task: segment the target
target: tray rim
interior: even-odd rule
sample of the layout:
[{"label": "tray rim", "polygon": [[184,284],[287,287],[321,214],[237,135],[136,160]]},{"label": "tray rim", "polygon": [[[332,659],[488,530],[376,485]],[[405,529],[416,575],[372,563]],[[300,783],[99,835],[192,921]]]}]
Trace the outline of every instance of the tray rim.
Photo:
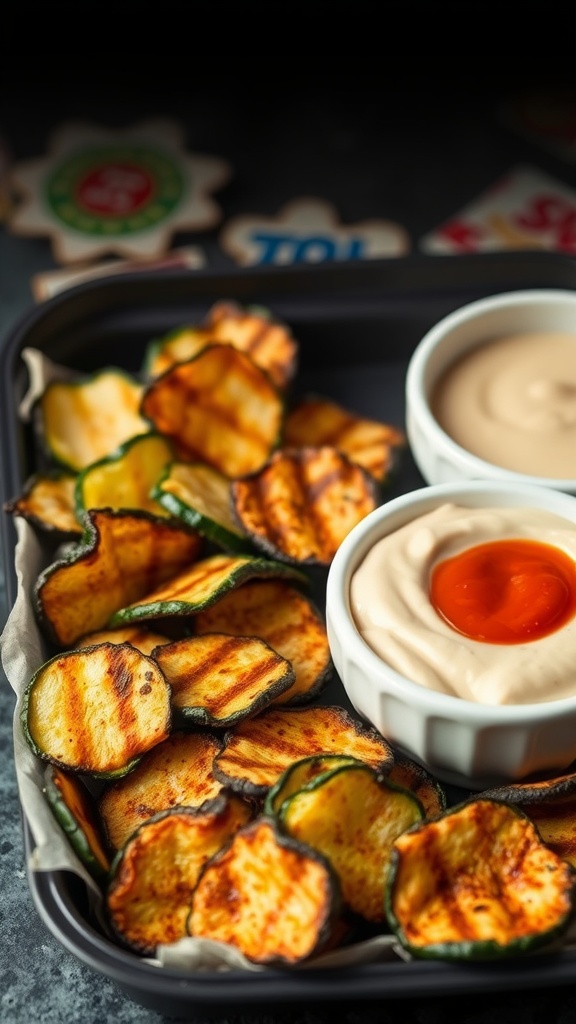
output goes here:
[{"label": "tray rim", "polygon": [[[67,893],[66,872],[36,872],[27,867],[28,883],[34,904],[42,921],[59,942],[89,968],[112,979],[132,1000],[165,1012],[169,1000],[185,1008],[237,1005],[239,999],[261,1005],[276,1002],[317,1002],[401,998],[479,992],[488,983],[494,992],[572,983],[576,950],[561,950],[531,955],[533,970],[526,972],[527,957],[480,964],[449,963],[444,961],[394,960],[347,967],[343,972],[310,968],[285,971],[271,969],[256,973],[238,970],[190,972],[152,965],[100,935],[85,921],[85,933],[66,905]],[[141,290],[151,278],[180,286],[184,283],[200,295],[209,282],[212,300],[224,287],[241,292],[279,286],[290,294],[306,281],[306,290],[297,297],[305,303],[319,286],[330,289],[344,283],[359,300],[364,288],[369,292],[381,281],[397,297],[411,295],[420,272],[425,278],[419,284],[424,291],[436,287],[437,271],[449,278],[451,290],[458,294],[458,281],[474,287],[473,273],[488,271],[488,279],[508,265],[533,274],[541,265],[547,274],[563,276],[563,283],[542,286],[576,289],[576,259],[558,254],[521,252],[433,258],[421,257],[395,261],[373,261],[369,264],[334,265],[309,268],[268,268],[263,272],[244,271],[206,272],[178,270],[124,273],[81,283],[26,312],[0,343],[0,373],[6,381],[6,368],[15,365],[31,329],[70,304],[110,293],[121,299],[128,292]],[[13,524],[2,517],[2,538],[5,560],[8,608],[14,600],[13,560],[15,537]],[[34,846],[30,825],[22,811],[23,842],[28,863]],[[0,473],[0,495],[9,498],[5,463]],[[7,421],[5,401],[0,406],[0,434]],[[495,291],[535,286],[519,282],[512,287],[509,283]],[[406,282],[401,275],[405,272],[415,280]]]}]

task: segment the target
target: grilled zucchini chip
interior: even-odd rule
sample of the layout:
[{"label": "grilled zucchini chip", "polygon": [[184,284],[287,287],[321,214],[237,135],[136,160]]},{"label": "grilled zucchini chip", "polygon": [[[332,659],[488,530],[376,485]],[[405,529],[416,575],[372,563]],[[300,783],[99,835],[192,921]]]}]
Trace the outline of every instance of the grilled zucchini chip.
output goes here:
[{"label": "grilled zucchini chip", "polygon": [[494,798],[516,805],[534,822],[544,842],[559,855],[576,867],[576,772],[567,772],[561,775],[536,778],[520,783],[508,783],[481,794],[483,798]]},{"label": "grilled zucchini chip", "polygon": [[140,412],[143,387],[136,379],[118,368],[106,368],[88,377],[75,381],[54,380],[47,385],[38,403],[42,427],[42,437],[52,458],[61,465],[76,472],[108,455],[130,438],[149,431],[149,424]]},{"label": "grilled zucchini chip", "polygon": [[255,545],[270,557],[295,564],[329,566],[338,547],[353,527],[378,505],[378,487],[374,478],[337,449],[331,446],[284,449],[274,452],[263,468],[245,478],[232,481],[231,492],[233,507],[239,523]]},{"label": "grilled zucchini chip", "polygon": [[111,643],[130,643],[144,654],[149,655],[157,648],[164,644],[171,642],[171,638],[145,627],[133,626],[127,626],[114,630],[110,629],[100,630],[84,635],[75,642],[74,647],[77,650],[106,642]]},{"label": "grilled zucchini chip", "polygon": [[167,467],[151,491],[151,496],[170,514],[180,519],[226,551],[245,551],[253,547],[250,541],[238,526],[232,511],[230,488],[230,481],[216,469],[203,463],[185,463],[176,461]]},{"label": "grilled zucchini chip", "polygon": [[320,774],[282,803],[279,814],[280,825],[292,837],[318,850],[330,861],[340,880],[343,901],[349,910],[372,923],[385,923],[384,887],[388,873],[392,846],[397,837],[423,819],[424,811],[416,796],[408,790],[394,785],[366,764],[343,764],[331,772]]},{"label": "grilled zucchini chip", "polygon": [[37,529],[56,536],[63,540],[78,539],[82,533],[82,527],[76,516],[74,496],[77,477],[75,473],[63,472],[36,474],[27,481],[22,492],[17,498],[4,503],[3,510],[8,514],[26,519]]},{"label": "grilled zucchini chip", "polygon": [[265,798],[268,789],[273,785],[292,763],[314,754],[332,754],[351,755],[385,774],[393,764],[393,749],[377,730],[355,719],[344,709],[338,706],[315,706],[303,708],[267,708],[254,718],[240,724],[224,736],[224,749],[215,757],[214,770],[216,777],[235,791],[251,797]]},{"label": "grilled zucchini chip", "polygon": [[74,852],[97,882],[102,882],[109,872],[111,861],[107,843],[102,828],[95,801],[84,783],[74,774],[63,770],[55,765],[49,764],[44,773],[44,792],[48,803],[58,823],[64,832]]},{"label": "grilled zucchini chip", "polygon": [[211,339],[231,344],[249,354],[256,364],[264,370],[280,390],[285,390],[296,374],[298,358],[298,344],[287,325],[274,318],[269,310],[264,307],[249,306],[243,307],[237,303],[229,300],[215,303],[209,311],[203,323],[204,328],[209,332]]},{"label": "grilled zucchini chip", "polygon": [[129,512],[102,509],[88,511],[84,514],[85,536],[69,555],[50,564],[40,573],[34,588],[35,611],[44,635],[58,647],[70,647],[81,637],[106,626],[111,615],[119,608],[142,597],[150,590],[193,562],[202,550],[203,538],[184,524],[158,518],[139,510]]},{"label": "grilled zucchini chip", "polygon": [[342,765],[353,764],[363,764],[358,759],[347,755],[329,754],[319,754],[303,758],[291,764],[268,791],[264,799],[263,808],[266,814],[273,816],[278,816],[284,803],[295,793],[307,787],[312,781],[330,774]]},{"label": "grilled zucchini chip", "polygon": [[318,852],[280,833],[273,818],[260,817],[237,831],[231,841],[204,866],[193,894],[187,929],[189,934],[227,943],[237,948],[252,962],[267,965],[293,965],[309,959],[327,946],[339,921],[340,899],[338,880],[328,861]]},{"label": "grilled zucchini chip", "polygon": [[256,637],[240,637],[218,633],[181,639],[158,648],[153,654],[171,687],[173,712],[176,721],[183,725],[227,728],[255,715],[271,703],[274,697],[292,687],[295,677],[292,666],[266,643]]},{"label": "grilled zucchini chip", "polygon": [[112,866],[112,876],[105,900],[108,919],[112,930],[123,944],[141,954],[153,955],[157,945],[173,943],[186,935],[186,923],[193,893],[203,866],[252,815],[247,804],[232,795],[222,794],[200,808],[185,807],[159,812],[141,825],[117,855]]},{"label": "grilled zucchini chip", "polygon": [[273,703],[291,705],[308,703],[322,691],[332,675],[333,668],[324,619],[313,601],[286,579],[249,581],[239,589],[228,593],[217,602],[194,617],[193,627],[197,635],[209,632],[225,632],[235,635],[251,635],[260,637],[291,663],[295,673],[295,681],[292,687],[274,698]]},{"label": "grilled zucchini chip", "polygon": [[208,330],[200,326],[190,324],[177,327],[162,336],[151,341],[147,347],[142,368],[144,377],[148,379],[157,378],[177,363],[188,361],[195,356],[209,343],[211,336]]},{"label": "grilled zucchini chip", "polygon": [[499,801],[478,798],[452,808],[436,820],[427,822],[401,835],[395,842],[386,890],[386,904],[389,922],[402,946],[414,957],[454,960],[490,960],[513,956],[551,945],[566,931],[572,915],[574,900],[574,872],[570,865],[545,845],[533,823],[518,809]]},{"label": "grilled zucchini chip", "polygon": [[271,381],[249,356],[230,345],[215,344],[206,346],[197,356],[185,363],[178,363],[147,385],[142,398],[141,412],[155,429],[173,442],[177,456],[183,461],[203,461],[229,478],[240,477],[260,469],[279,442],[284,410],[281,395]]},{"label": "grilled zucchini chip", "polygon": [[388,774],[389,781],[413,792],[423,806],[427,818],[435,818],[446,810],[447,804],[447,795],[441,783],[421,765],[399,751],[394,749],[394,763]]},{"label": "grilled zucchini chip", "polygon": [[123,775],[132,769],[143,754],[168,736],[171,728],[171,697],[170,688],[157,663],[131,646],[105,643],[91,648],[59,654],[43,664],[32,677],[25,691],[21,713],[21,720],[25,737],[36,755],[63,768],[101,778],[111,778]]},{"label": "grilled zucchini chip", "polygon": [[328,398],[318,395],[306,395],[288,414],[285,421],[284,444],[289,447],[302,447],[332,445],[343,452],[354,462],[360,465],[382,484],[386,482],[389,475],[396,467],[399,450],[406,446],[405,435],[401,430],[392,425],[358,415]]},{"label": "grilled zucchini chip", "polygon": [[145,510],[156,516],[166,516],[171,514],[150,495],[151,490],[173,457],[172,447],[167,440],[153,431],[130,439],[110,455],[88,466],[78,474],[75,490],[75,501],[76,513],[79,517],[86,509],[109,507],[116,510]]},{"label": "grilled zucchini chip", "polygon": [[218,796],[223,787],[213,774],[212,763],[222,744],[215,734],[205,731],[173,731],[169,737],[146,753],[130,774],[110,784],[99,799],[98,809],[108,841],[113,848],[120,849],[142,823],[161,811],[180,806],[199,807]]},{"label": "grilled zucchini chip", "polygon": [[[290,575],[289,567],[271,560],[244,555],[214,554],[198,560],[188,569],[174,576],[155,590],[148,591],[144,597],[127,606],[119,608],[110,618],[108,625],[112,627],[142,620],[155,619],[178,615],[191,616],[218,601],[231,590],[254,578],[273,576],[283,576]],[[294,578],[305,584],[307,579],[296,571]]]}]

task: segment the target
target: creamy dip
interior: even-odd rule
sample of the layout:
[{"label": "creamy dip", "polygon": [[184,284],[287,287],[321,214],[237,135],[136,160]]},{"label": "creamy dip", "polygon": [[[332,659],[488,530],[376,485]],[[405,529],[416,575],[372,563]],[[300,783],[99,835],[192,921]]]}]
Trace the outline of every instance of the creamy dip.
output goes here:
[{"label": "creamy dip", "polygon": [[558,332],[535,333],[504,337],[479,346],[466,354],[443,374],[435,388],[431,400],[433,414],[446,433],[463,448],[484,460],[504,468],[534,476],[558,479],[576,479],[576,334]]},{"label": "creamy dip", "polygon": [[514,507],[469,508],[446,503],[379,540],[369,551],[353,575],[350,588],[351,609],[357,628],[368,645],[390,666],[409,679],[429,688],[475,702],[491,705],[547,702],[576,694],[576,618],[572,616],[561,628],[539,639],[509,644],[491,643],[470,639],[455,629],[435,610],[430,598],[430,582],[435,566],[471,547],[488,542],[522,538],[532,539],[561,549],[576,563],[576,525],[545,510]]}]

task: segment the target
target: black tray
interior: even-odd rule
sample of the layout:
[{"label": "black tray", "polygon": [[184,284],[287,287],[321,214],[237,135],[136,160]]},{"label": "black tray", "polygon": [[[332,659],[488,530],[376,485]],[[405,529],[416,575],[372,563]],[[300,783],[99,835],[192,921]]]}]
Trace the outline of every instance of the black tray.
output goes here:
[{"label": "black tray", "polygon": [[[84,283],[31,310],[4,340],[0,350],[0,433],[3,456],[0,465],[0,501],[19,495],[26,478],[38,468],[30,427],[20,423],[17,409],[29,381],[20,353],[27,346],[38,348],[56,362],[88,372],[109,364],[139,370],[146,342],[183,323],[200,321],[214,302],[224,298],[266,306],[290,326],[300,345],[300,368],[296,382],[299,391],[315,390],[370,416],[403,426],[405,372],[411,353],[426,330],[441,317],[465,303],[494,293],[529,288],[560,288],[576,290],[576,260],[554,254],[521,252],[459,257],[412,257],[402,260],[216,273],[179,271],[125,274]],[[569,950],[524,959],[488,964],[398,961],[321,971],[310,969],[189,973],[155,966],[113,944],[90,919],[83,882],[69,872],[30,872],[28,881],[37,911],[53,935],[85,965],[114,981],[132,1000],[164,1014],[185,1017],[197,1012],[304,1004],[381,1000],[566,985],[573,982],[576,953]],[[11,516],[2,516],[0,524],[9,606],[17,595],[14,565],[15,530]],[[389,493],[389,497],[424,485],[407,451]],[[329,698],[349,706],[338,678],[329,686]],[[23,834],[27,856],[34,842],[24,817]]]}]

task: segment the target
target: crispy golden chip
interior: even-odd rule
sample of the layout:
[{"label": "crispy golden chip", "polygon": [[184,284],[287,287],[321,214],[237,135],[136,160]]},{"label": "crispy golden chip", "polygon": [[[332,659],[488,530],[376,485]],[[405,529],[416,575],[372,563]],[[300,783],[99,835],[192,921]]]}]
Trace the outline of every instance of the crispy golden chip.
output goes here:
[{"label": "crispy golden chip", "polygon": [[322,691],[332,674],[333,668],[324,620],[313,601],[289,581],[272,579],[247,582],[239,590],[231,591],[210,607],[194,616],[193,627],[196,633],[225,632],[235,635],[251,635],[260,637],[291,663],[295,673],[295,681],[291,688],[273,699],[275,704],[296,704],[308,702]]},{"label": "crispy golden chip", "polygon": [[150,342],[145,353],[143,365],[143,376],[149,379],[161,376],[167,370],[179,362],[186,362],[198,354],[210,340],[210,332],[203,327],[191,324],[179,326]]},{"label": "crispy golden chip", "polygon": [[84,468],[78,475],[75,491],[76,512],[78,516],[86,509],[107,507],[120,510],[143,509],[156,516],[164,516],[171,514],[152,497],[150,491],[174,456],[168,441],[153,431],[130,439],[106,457]]},{"label": "crispy golden chip", "polygon": [[119,608],[142,597],[150,590],[196,560],[202,548],[202,538],[193,530],[173,521],[159,519],[141,511],[124,512],[102,509],[88,511],[84,514],[85,538],[69,555],[47,566],[40,574],[36,582],[33,595],[35,610],[40,626],[47,638],[60,647],[70,647],[81,637],[106,626],[111,615]]},{"label": "crispy golden chip", "polygon": [[252,548],[252,544],[235,520],[231,506],[230,481],[222,474],[207,464],[173,461],[152,489],[151,495],[167,512],[181,519],[226,551],[245,551]]},{"label": "crispy golden chip", "polygon": [[274,453],[262,469],[240,480],[232,480],[231,491],[233,506],[239,522],[256,547],[271,557],[296,564],[329,566],[340,544],[354,526],[378,505],[377,485],[373,477],[333,446],[281,449]]},{"label": "crispy golden chip", "polygon": [[373,923],[385,923],[384,888],[389,869],[392,845],[398,836],[423,819],[424,811],[419,801],[411,791],[397,786],[365,764],[349,763],[318,775],[283,802],[279,812],[281,828],[296,839],[320,851],[329,861],[339,877],[343,901],[350,910]]},{"label": "crispy golden chip", "polygon": [[185,461],[204,461],[230,479],[256,471],[261,467],[279,442],[283,415],[283,404],[279,392],[265,374],[249,356],[230,345],[215,344],[206,346],[190,361],[177,364],[147,385],[142,398],[141,412],[157,430],[171,440],[179,457]]},{"label": "crispy golden chip", "polygon": [[388,774],[389,781],[413,792],[423,806],[427,818],[434,818],[443,812],[447,806],[447,796],[442,784],[421,765],[399,751],[394,749],[394,763]]},{"label": "crispy golden chip", "polygon": [[156,662],[128,644],[120,645],[105,643],[94,647],[65,652],[52,658],[37,670],[26,688],[21,713],[21,719],[27,741],[36,755],[63,768],[104,778],[122,775],[131,770],[143,754],[168,736],[171,726],[171,695],[169,686]]},{"label": "crispy golden chip", "polygon": [[516,804],[530,819],[536,826],[543,841],[560,857],[567,861],[576,869],[576,793],[572,793],[562,796],[552,796],[539,803],[532,802],[524,804],[520,803]]},{"label": "crispy golden chip", "polygon": [[262,797],[292,763],[314,754],[331,753],[350,755],[365,762],[377,770],[387,772],[393,763],[392,748],[376,729],[359,722],[339,706],[313,706],[302,708],[273,708],[265,710],[251,720],[241,723],[226,735],[224,749],[215,757],[214,770],[216,777],[236,791],[251,796]]},{"label": "crispy golden chip", "polygon": [[301,789],[306,788],[311,781],[328,774],[345,764],[363,764],[357,759],[348,755],[330,754],[315,754],[301,759],[292,763],[282,774],[266,794],[263,805],[263,809],[268,815],[275,816],[279,814],[284,802]]},{"label": "crispy golden chip", "polygon": [[58,462],[71,470],[78,471],[111,453],[130,438],[148,431],[149,425],[139,411],[143,388],[137,380],[119,368],[109,368],[75,381],[52,381],[46,387],[38,403],[42,426],[42,436],[50,454]]},{"label": "crispy golden chip", "polygon": [[288,326],[274,318],[268,309],[261,307],[243,307],[235,302],[229,300],[215,303],[209,311],[203,324],[213,340],[231,344],[249,354],[256,364],[266,371],[278,388],[284,390],[296,374],[298,355],[298,345]]},{"label": "crispy golden chip", "polygon": [[106,877],[111,865],[110,854],[99,817],[95,801],[84,783],[77,775],[63,770],[55,765],[49,764],[44,773],[44,792],[49,806],[77,856],[96,880],[100,882]]},{"label": "crispy golden chip", "polygon": [[307,581],[303,575],[287,566],[268,559],[246,555],[215,554],[196,561],[190,569],[173,576],[155,590],[148,591],[144,597],[130,605],[118,609],[110,618],[108,625],[115,626],[139,621],[178,615],[191,616],[219,601],[230,591],[255,578],[278,577],[289,577],[305,585]]},{"label": "crispy golden chip", "polygon": [[212,633],[182,639],[161,647],[153,653],[171,687],[173,712],[177,721],[183,724],[227,728],[253,716],[269,705],[277,695],[283,693],[292,686],[295,676],[292,666],[265,642],[256,637],[240,637],[219,633]]},{"label": "crispy golden chip", "polygon": [[179,806],[199,807],[219,794],[223,788],[212,772],[213,759],[221,748],[221,740],[214,734],[207,731],[181,731],[177,730],[143,756],[140,762],[130,774],[108,786],[100,798],[98,808],[108,840],[114,848],[119,849],[144,821],[160,811]]},{"label": "crispy golden chip", "polygon": [[106,642],[111,643],[129,643],[146,655],[150,655],[154,649],[164,644],[171,642],[172,638],[146,628],[146,626],[141,627],[136,625],[122,628],[100,630],[87,634],[75,641],[74,646],[76,650]]},{"label": "crispy golden chip", "polygon": [[523,782],[507,783],[483,791],[481,795],[486,798],[491,798],[524,805],[543,802],[549,799],[576,793],[576,771],[568,771],[561,774],[548,774],[544,776],[531,778]]},{"label": "crispy golden chip", "polygon": [[187,924],[188,934],[227,943],[237,948],[251,961],[262,964],[296,964],[321,951],[330,941],[333,929],[339,921],[340,901],[338,882],[330,865],[319,853],[279,832],[273,819],[259,818],[237,831],[231,841],[204,866],[192,898],[192,907]]},{"label": "crispy golden chip", "polygon": [[252,815],[248,805],[238,798],[222,794],[201,808],[181,807],[161,812],[144,822],[129,839],[112,866],[113,875],[106,896],[106,908],[110,925],[123,944],[142,954],[153,954],[157,945],[175,942],[186,934],[186,922],[193,892],[203,866]]},{"label": "crispy golden chip", "polygon": [[512,956],[549,945],[564,933],[572,916],[574,897],[574,873],[571,866],[543,843],[533,823],[518,809],[501,802],[479,798],[470,800],[403,834],[395,841],[386,893],[388,919],[401,944],[415,957],[448,959],[489,960]]},{"label": "crispy golden chip", "polygon": [[36,474],[28,480],[21,494],[12,500],[4,503],[3,508],[4,512],[16,516],[20,516],[31,522],[33,526],[43,531],[60,535],[64,539],[76,539],[82,534],[82,526],[76,517],[74,496],[77,474],[64,472],[50,474]]},{"label": "crispy golden chip", "polygon": [[307,395],[289,412],[286,418],[284,433],[284,444],[289,447],[302,447],[330,445],[345,453],[354,462],[359,464],[381,483],[385,482],[390,471],[394,469],[398,451],[406,446],[406,439],[403,431],[392,425],[359,415],[326,397],[318,395]]}]

